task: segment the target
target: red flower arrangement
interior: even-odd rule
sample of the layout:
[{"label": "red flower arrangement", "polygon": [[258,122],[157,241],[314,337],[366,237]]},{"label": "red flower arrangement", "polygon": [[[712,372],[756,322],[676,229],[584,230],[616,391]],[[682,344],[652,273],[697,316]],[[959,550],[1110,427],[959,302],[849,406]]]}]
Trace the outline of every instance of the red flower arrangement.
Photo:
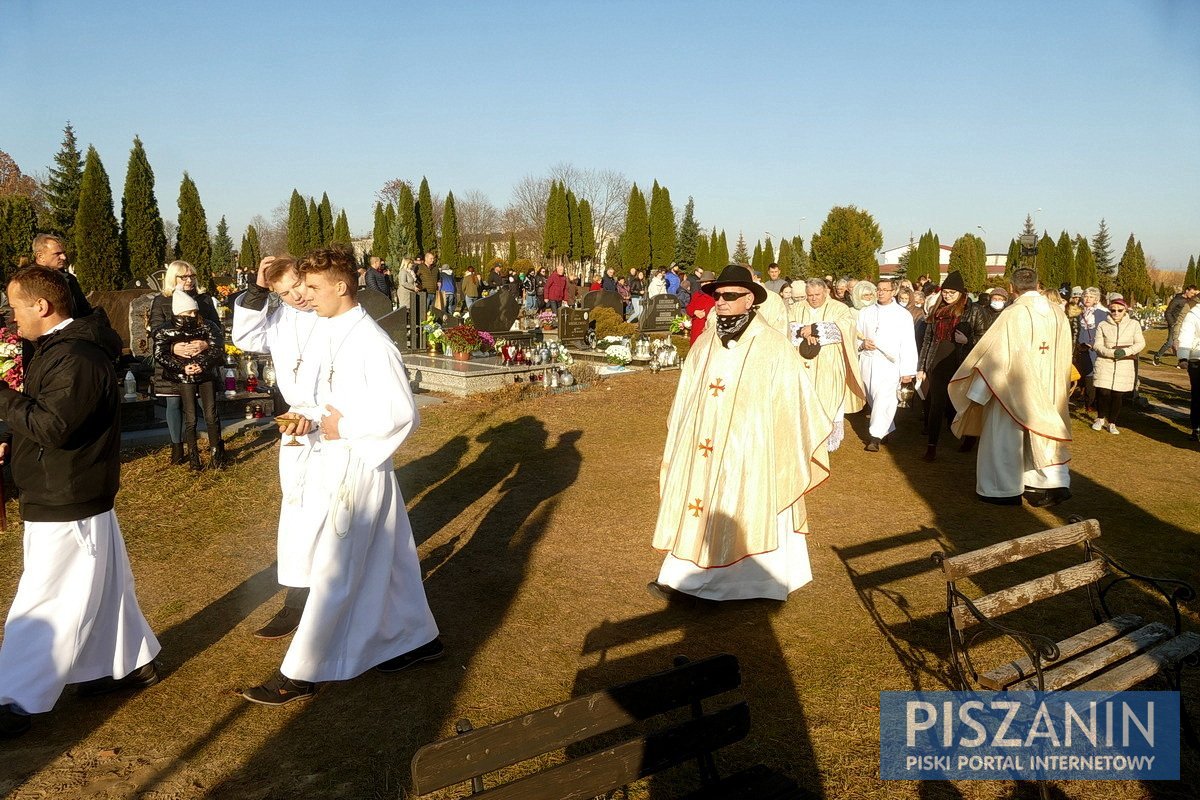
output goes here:
[{"label": "red flower arrangement", "polygon": [[17,391],[22,391],[24,378],[22,341],[16,331],[5,327],[0,327],[0,378],[11,388]]}]

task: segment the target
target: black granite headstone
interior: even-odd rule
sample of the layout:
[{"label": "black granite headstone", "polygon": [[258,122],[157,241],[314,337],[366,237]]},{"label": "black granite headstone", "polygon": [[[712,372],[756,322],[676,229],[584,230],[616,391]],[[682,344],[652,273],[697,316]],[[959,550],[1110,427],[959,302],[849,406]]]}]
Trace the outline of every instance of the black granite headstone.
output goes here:
[{"label": "black granite headstone", "polygon": [[582,346],[587,337],[591,312],[588,310],[563,307],[560,311],[559,324],[559,341],[565,344],[577,346]]},{"label": "black granite headstone", "polygon": [[[121,291],[93,291],[86,297],[92,306],[105,312],[110,323],[121,339],[123,347],[132,350],[131,332],[135,340],[145,340],[146,319],[131,320],[131,307],[135,300],[148,294],[141,290],[123,290]],[[145,304],[145,314],[149,312],[149,303]],[[151,293],[150,300],[154,299]]]},{"label": "black granite headstone", "polygon": [[408,325],[409,321],[409,308],[401,307],[379,318],[377,322],[399,348],[403,350],[410,346]]},{"label": "black granite headstone", "polygon": [[677,297],[671,294],[660,294],[648,299],[639,319],[639,333],[666,332],[670,330],[672,319],[683,313],[681,304]]},{"label": "black granite headstone", "polygon": [[498,291],[475,302],[470,310],[470,317],[477,329],[491,333],[507,333],[518,319],[520,305],[512,290],[507,285]]},{"label": "black granite headstone", "polygon": [[392,313],[393,309],[391,300],[384,294],[374,289],[368,288],[358,289],[357,296],[357,301],[371,318],[377,321],[386,315]]},{"label": "black granite headstone", "polygon": [[581,305],[585,309],[592,309],[598,307],[605,307],[614,310],[619,316],[623,316],[623,302],[620,296],[617,292],[602,290],[594,290],[584,294]]}]

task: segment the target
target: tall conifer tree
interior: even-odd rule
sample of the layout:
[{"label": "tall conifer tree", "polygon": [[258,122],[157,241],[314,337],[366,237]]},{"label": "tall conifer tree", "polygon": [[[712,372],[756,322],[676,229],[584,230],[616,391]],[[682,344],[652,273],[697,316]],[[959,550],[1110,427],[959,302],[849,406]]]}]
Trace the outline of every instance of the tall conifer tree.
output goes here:
[{"label": "tall conifer tree", "polygon": [[674,261],[676,249],[676,234],[673,208],[668,190],[655,181],[652,191],[649,213],[651,260],[651,265],[655,268],[665,268]]},{"label": "tall conifer tree", "polygon": [[616,239],[610,237],[607,241],[603,261],[605,269],[610,268],[619,271],[623,269],[620,250]]},{"label": "tall conifer tree", "polygon": [[711,240],[709,236],[699,232],[696,239],[692,262],[693,266],[697,266],[703,270],[711,271],[711,251],[710,246]]},{"label": "tall conifer tree", "polygon": [[651,248],[649,215],[645,199],[635,183],[631,188],[622,241],[621,259],[623,266],[629,269],[647,270],[651,268]]},{"label": "tall conifer tree", "polygon": [[1038,243],[1038,251],[1034,262],[1042,287],[1048,289],[1058,287],[1058,283],[1053,282],[1057,275],[1057,269],[1055,263],[1057,253],[1055,241],[1044,232]]},{"label": "tall conifer tree", "polygon": [[287,243],[288,253],[295,258],[300,259],[308,250],[308,218],[307,205],[298,191],[294,189],[289,202],[289,209],[287,227]]},{"label": "tall conifer tree", "polygon": [[1190,256],[1189,259],[1187,270],[1185,274],[1184,287],[1195,285],[1197,285],[1197,273],[1196,260],[1194,256]]},{"label": "tall conifer tree", "polygon": [[759,277],[763,277],[765,264],[763,257],[763,251],[761,242],[756,240],[756,244],[750,260],[750,267]]},{"label": "tall conifer tree", "polygon": [[79,197],[83,172],[83,157],[78,148],[75,133],[69,121],[63,130],[63,139],[59,150],[54,157],[54,164],[50,167],[48,179],[43,186],[49,208],[49,218],[47,222],[48,231],[66,237],[69,242],[73,242],[73,228],[79,205]]},{"label": "tall conifer tree", "polygon": [[403,258],[413,258],[418,257],[416,205],[409,183],[403,182],[400,188],[397,201],[397,225],[402,226],[403,230],[402,246],[406,249],[402,252],[392,256],[394,266],[398,266]]},{"label": "tall conifer tree", "polygon": [[579,201],[581,248],[581,258],[591,263],[595,262],[597,256],[594,223],[591,206],[587,198]]},{"label": "tall conifer tree", "polygon": [[318,215],[320,239],[320,246],[326,246],[333,241],[333,231],[334,223],[332,212],[331,204],[328,197],[327,192],[323,192],[322,198],[318,208]]},{"label": "tall conifer tree", "polygon": [[434,219],[434,211],[430,188],[427,179],[423,177],[419,188],[417,204],[417,214],[418,220],[417,237],[420,252],[438,252],[438,244]]},{"label": "tall conifer tree", "polygon": [[455,274],[461,276],[462,270],[459,261],[459,239],[458,224],[453,193],[450,190],[447,194],[443,207],[442,225],[440,241],[441,245],[440,258],[441,263],[447,264],[454,270]]},{"label": "tall conifer tree", "polygon": [[733,263],[749,266],[751,259],[744,236],[739,230],[739,235],[732,257]]},{"label": "tall conifer tree", "polygon": [[791,241],[791,274],[794,279],[806,279],[811,277],[809,266],[809,261],[808,254],[805,249],[803,240],[801,236],[797,235]]},{"label": "tall conifer tree", "polygon": [[686,272],[692,272],[697,262],[696,253],[701,236],[699,225],[694,216],[694,199],[689,196],[680,225],[675,254],[675,262]]},{"label": "tall conifer tree", "polygon": [[542,252],[545,258],[554,258],[558,247],[558,223],[557,218],[559,185],[557,181],[552,181],[547,197],[544,221]]},{"label": "tall conifer tree", "polygon": [[949,258],[948,271],[959,270],[967,290],[976,292],[982,290],[986,281],[986,248],[982,240],[971,233],[967,233],[957,239],[952,247]]},{"label": "tall conifer tree", "polygon": [[1019,265],[1020,259],[1020,245],[1017,239],[1013,238],[1010,241],[1005,262],[1005,277],[1011,277],[1012,270]]},{"label": "tall conifer tree", "polygon": [[346,212],[343,208],[339,214],[333,228],[332,242],[335,243],[347,245],[351,244],[351,234],[349,228]]},{"label": "tall conifer tree", "polygon": [[1055,256],[1055,268],[1058,281],[1052,288],[1057,288],[1062,282],[1072,287],[1075,283],[1074,244],[1065,230],[1063,230],[1056,245]]},{"label": "tall conifer tree", "polygon": [[792,267],[791,248],[790,241],[786,238],[782,238],[780,244],[776,259],[781,271],[781,277],[791,280],[796,278]]},{"label": "tall conifer tree", "polygon": [[580,260],[579,251],[579,244],[577,237],[580,233],[578,223],[578,205],[577,200],[572,190],[566,189],[564,183],[564,192],[561,200],[562,206],[559,210],[557,222],[559,227],[557,235],[559,253],[568,261],[576,261]]},{"label": "tall conifer tree", "polygon": [[308,201],[307,208],[308,230],[306,239],[309,250],[323,246],[321,231],[321,226],[320,211],[314,198],[310,197]]},{"label": "tall conifer tree", "polygon": [[140,138],[135,137],[128,163],[121,207],[121,230],[120,234],[121,260],[125,270],[134,277],[147,277],[162,268],[166,244],[163,222],[154,191],[154,177]]},{"label": "tall conifer tree", "polygon": [[37,232],[36,212],[30,198],[20,195],[0,196],[0,281],[6,284],[8,278],[19,265],[21,259],[27,256],[30,251],[31,243]]},{"label": "tall conifer tree", "polygon": [[[416,248],[415,239],[413,204],[410,190],[407,203],[410,212],[406,215],[402,214],[399,209],[389,232],[389,242],[386,258],[392,269],[398,269],[405,259],[413,259]],[[405,202],[403,189],[399,201],[401,210],[405,207]]]},{"label": "tall conifer tree", "polygon": [[257,231],[253,225],[249,225],[242,238],[238,261],[239,269],[245,272],[256,272],[262,257],[261,248]]},{"label": "tall conifer tree", "polygon": [[731,259],[725,230],[722,229],[717,241],[717,246],[714,250],[714,272],[719,275],[720,271],[726,266],[731,263]]},{"label": "tall conifer tree", "polygon": [[211,260],[212,247],[208,232],[206,216],[197,187],[186,171],[182,180],[178,201],[179,215],[176,252],[177,257],[192,264],[197,273],[196,286],[202,291],[209,289],[212,283]]},{"label": "tall conifer tree", "polygon": [[1104,217],[1099,224],[1099,228],[1092,240],[1091,247],[1098,275],[1111,276],[1114,265],[1111,239]]},{"label": "tall conifer tree", "polygon": [[519,256],[515,232],[510,232],[506,260],[508,269],[512,269]]},{"label": "tall conifer tree", "polygon": [[223,275],[232,271],[233,265],[233,242],[229,234],[226,219],[223,215],[218,222],[212,244],[212,253],[211,262],[213,275]]},{"label": "tall conifer tree", "polygon": [[109,291],[122,288],[125,276],[121,267],[119,236],[108,175],[95,148],[89,145],[85,162],[79,196],[79,206],[74,224],[75,246],[75,270],[82,289],[86,293],[94,290]]},{"label": "tall conifer tree", "polygon": [[764,269],[772,263],[776,263],[776,257],[774,247],[771,239],[767,236],[763,249],[763,257]]},{"label": "tall conifer tree", "polygon": [[1098,286],[1098,276],[1095,261],[1088,240],[1082,236],[1077,239],[1075,258],[1075,282],[1083,288]]}]

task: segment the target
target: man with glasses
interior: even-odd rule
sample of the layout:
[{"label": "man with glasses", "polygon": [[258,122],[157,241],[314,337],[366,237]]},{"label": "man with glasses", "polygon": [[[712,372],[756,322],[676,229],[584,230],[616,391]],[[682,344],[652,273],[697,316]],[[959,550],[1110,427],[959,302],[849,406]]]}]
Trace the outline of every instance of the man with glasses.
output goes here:
[{"label": "man with glasses", "polygon": [[647,586],[653,596],[668,600],[683,594],[711,600],[766,598],[781,600],[812,579],[805,537],[808,531],[804,495],[828,476],[827,441],[833,426],[788,338],[766,324],[756,310],[768,294],[744,266],[731,265],[701,290],[714,298],[713,315],[687,357],[668,420],[668,434],[660,474],[660,507],[652,546],[667,553],[657,580]]},{"label": "man with glasses", "polygon": [[859,314],[857,325],[861,377],[870,407],[869,440],[864,449],[869,452],[878,452],[881,444],[895,429],[894,419],[898,403],[899,384],[912,382],[917,371],[917,353],[913,316],[893,300],[897,281],[892,278],[881,278],[876,289],[876,303],[863,309]]},{"label": "man with glasses", "polygon": [[981,500],[998,505],[1021,505],[1022,494],[1033,507],[1051,506],[1071,498],[1069,469],[1071,432],[1068,402],[1072,345],[1069,322],[1064,312],[1039,292],[1037,271],[1027,268],[1015,269],[1010,280],[1015,299],[979,341],[953,376],[947,392],[958,413],[951,428],[957,437],[979,436],[976,492]]}]

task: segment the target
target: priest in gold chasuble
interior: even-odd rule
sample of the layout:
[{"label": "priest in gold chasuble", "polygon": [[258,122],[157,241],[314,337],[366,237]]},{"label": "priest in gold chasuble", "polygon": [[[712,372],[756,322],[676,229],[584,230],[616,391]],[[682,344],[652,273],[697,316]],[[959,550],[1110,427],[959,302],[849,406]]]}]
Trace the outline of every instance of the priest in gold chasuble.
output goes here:
[{"label": "priest in gold chasuble", "polygon": [[768,325],[752,308],[765,300],[766,289],[753,281],[747,268],[730,264],[715,281],[701,289],[716,298],[715,315],[687,356],[668,421],[668,434],[660,475],[660,508],[652,546],[667,553],[657,581],[650,583],[650,591],[660,597],[678,592],[713,600],[761,598],[783,599],[812,578],[805,537],[808,531],[804,495],[824,480],[829,472],[826,443],[833,426],[787,337]]}]

